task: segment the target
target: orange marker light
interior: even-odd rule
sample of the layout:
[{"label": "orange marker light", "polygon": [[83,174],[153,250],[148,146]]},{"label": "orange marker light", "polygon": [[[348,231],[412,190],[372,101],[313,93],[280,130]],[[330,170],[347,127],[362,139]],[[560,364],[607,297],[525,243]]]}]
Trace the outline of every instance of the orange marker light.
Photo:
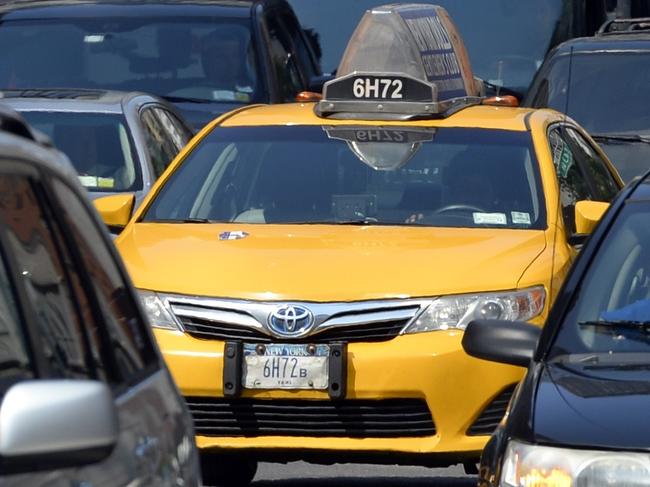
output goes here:
[{"label": "orange marker light", "polygon": [[482,102],[483,105],[499,106],[518,107],[519,105],[519,100],[515,96],[511,95],[505,95],[503,96],[494,96],[485,98]]},{"label": "orange marker light", "polygon": [[308,91],[302,91],[296,95],[296,101],[299,102],[316,102],[321,100],[322,98],[322,94],[314,92]]}]

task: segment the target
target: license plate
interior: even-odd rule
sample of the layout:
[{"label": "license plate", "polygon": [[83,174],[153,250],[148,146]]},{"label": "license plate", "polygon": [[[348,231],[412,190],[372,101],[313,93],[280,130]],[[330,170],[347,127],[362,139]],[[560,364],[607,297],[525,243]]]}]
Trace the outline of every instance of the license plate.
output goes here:
[{"label": "license plate", "polygon": [[327,389],[329,382],[329,345],[283,344],[266,344],[262,345],[250,344],[244,344],[244,359],[242,374],[243,387],[250,389]]}]

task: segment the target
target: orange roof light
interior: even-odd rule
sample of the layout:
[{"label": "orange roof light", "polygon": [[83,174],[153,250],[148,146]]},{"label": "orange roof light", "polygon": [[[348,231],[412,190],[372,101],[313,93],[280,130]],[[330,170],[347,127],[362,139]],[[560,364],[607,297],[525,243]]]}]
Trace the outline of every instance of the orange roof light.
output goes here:
[{"label": "orange roof light", "polygon": [[321,100],[322,98],[322,94],[314,92],[308,91],[302,91],[296,95],[296,101],[301,103],[308,102],[316,102]]},{"label": "orange roof light", "polygon": [[519,105],[519,100],[515,96],[511,95],[506,95],[502,96],[496,96],[488,97],[482,100],[482,104],[485,105],[497,106],[518,107]]}]

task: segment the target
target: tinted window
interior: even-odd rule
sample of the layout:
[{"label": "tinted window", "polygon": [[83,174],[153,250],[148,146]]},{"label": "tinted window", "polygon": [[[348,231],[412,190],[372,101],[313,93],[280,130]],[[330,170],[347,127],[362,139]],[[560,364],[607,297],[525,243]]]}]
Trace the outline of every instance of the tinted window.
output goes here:
[{"label": "tinted window", "polygon": [[51,111],[26,111],[21,113],[33,127],[49,135],[56,146],[68,156],[79,174],[80,184],[92,191],[135,191],[142,188],[142,179],[140,166],[135,152],[132,147],[131,137],[123,115],[95,113],[59,112]]},{"label": "tinted window", "polygon": [[[540,82],[533,106],[550,107],[563,112],[568,109],[567,113],[591,134],[615,133],[620,134],[650,133],[650,122],[646,104],[650,99],[650,52],[635,53],[631,52],[596,52],[587,54],[575,53],[570,63],[568,54],[555,58],[545,76]],[[569,63],[571,66],[571,85],[568,89]],[[567,89],[569,93],[569,100],[567,105]]]},{"label": "tinted window", "polygon": [[68,286],[70,278],[66,268],[70,265],[62,259],[60,238],[56,235],[52,220],[44,210],[35,185],[25,178],[1,175],[0,180],[0,218],[7,231],[7,239],[8,249],[15,258],[31,309],[35,317],[42,354],[49,367],[49,373],[54,377],[73,377],[86,378],[91,376],[86,363],[86,353],[83,334],[74,296]]},{"label": "tinted window", "polygon": [[593,200],[610,202],[615,196],[619,189],[618,185],[606,165],[604,161],[587,141],[577,131],[572,128],[566,128],[566,133],[572,144],[576,153],[581,159],[581,165],[592,186]]},{"label": "tinted window", "polygon": [[[0,258],[0,397],[10,385],[17,381],[34,377],[29,356],[26,337],[23,323],[19,311],[8,270],[3,258]],[[0,194],[0,205],[4,207],[4,197]]]},{"label": "tinted window", "polygon": [[[175,141],[169,130],[172,122],[166,117],[162,119],[158,117],[162,114],[161,110],[151,107],[145,109],[141,112],[141,116],[147,149],[150,155],[155,177],[159,177],[179,151],[176,141],[180,144],[181,140]],[[163,125],[163,120],[167,125]]]},{"label": "tinted window", "polygon": [[[524,91],[544,58],[563,17],[565,7],[569,2],[560,0],[426,0],[418,3],[438,4],[447,9],[458,28],[467,47],[474,72],[480,78]],[[371,0],[329,0],[325,3],[312,0],[289,0],[301,23],[305,28],[312,29],[318,36],[322,54],[321,64],[324,72],[336,71],[351,34],[365,11],[382,3]]]},{"label": "tinted window", "polygon": [[329,223],[362,222],[366,224],[417,224],[439,226],[474,227],[486,226],[518,228],[540,228],[546,225],[536,163],[528,133],[491,130],[461,129],[437,129],[386,130],[381,128],[294,126],[290,127],[219,127],[206,137],[173,174],[146,213],[145,220],[181,220],[196,218],[225,222],[272,223]]},{"label": "tinted window", "polygon": [[570,233],[575,233],[575,205],[578,201],[593,199],[590,190],[588,182],[578,161],[572,147],[566,140],[564,132],[558,129],[553,129],[549,134],[549,139],[555,167],[560,187],[560,195],[565,226],[569,229]]},{"label": "tinted window", "polygon": [[172,113],[164,109],[155,107],[154,110],[168,134],[176,148],[176,152],[178,152],[185,146],[192,136],[192,134],[186,126]]},{"label": "tinted window", "polygon": [[[650,322],[650,226],[647,222],[650,218],[650,206],[645,202],[630,202],[624,207],[591,264],[579,288],[575,293],[571,310],[564,321],[557,339],[552,348],[552,355],[559,359],[569,360],[572,355],[589,353],[589,358],[583,362],[594,369],[628,361],[642,363],[646,368],[650,358],[650,343],[647,326]],[[579,365],[581,357],[576,355],[574,363]],[[628,326],[617,326],[617,323],[628,324]]]},{"label": "tinted window", "polygon": [[66,219],[86,270],[90,279],[96,300],[106,327],[106,334],[118,368],[123,378],[128,379],[156,360],[156,355],[132,296],[97,226],[86,209],[78,199],[63,183],[56,181],[53,187],[66,213]]},{"label": "tinted window", "polygon": [[[249,103],[267,98],[258,87],[257,62],[248,19],[223,19],[207,16],[203,19],[183,17],[183,10],[179,8],[177,17],[115,17],[48,19],[29,21],[3,21],[0,25],[0,45],[4,47],[0,67],[0,88],[48,88],[52,87],[103,88],[127,91],[141,91],[176,97],[198,98],[202,100]],[[93,9],[92,4],[84,9]]]},{"label": "tinted window", "polygon": [[269,49],[274,72],[278,87],[280,97],[285,101],[293,101],[297,93],[301,90],[303,85],[298,68],[295,57],[292,50],[290,38],[277,17],[270,15],[267,19],[267,25],[269,37]]}]

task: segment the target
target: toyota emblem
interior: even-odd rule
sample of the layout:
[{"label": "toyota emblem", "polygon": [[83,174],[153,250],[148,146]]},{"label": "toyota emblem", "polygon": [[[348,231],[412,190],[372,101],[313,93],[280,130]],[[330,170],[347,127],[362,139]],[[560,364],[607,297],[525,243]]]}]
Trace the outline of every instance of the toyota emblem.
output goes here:
[{"label": "toyota emblem", "polygon": [[278,335],[287,337],[302,335],[310,329],[314,321],[313,315],[310,310],[304,307],[296,305],[281,305],[269,314],[268,324],[271,330]]}]

